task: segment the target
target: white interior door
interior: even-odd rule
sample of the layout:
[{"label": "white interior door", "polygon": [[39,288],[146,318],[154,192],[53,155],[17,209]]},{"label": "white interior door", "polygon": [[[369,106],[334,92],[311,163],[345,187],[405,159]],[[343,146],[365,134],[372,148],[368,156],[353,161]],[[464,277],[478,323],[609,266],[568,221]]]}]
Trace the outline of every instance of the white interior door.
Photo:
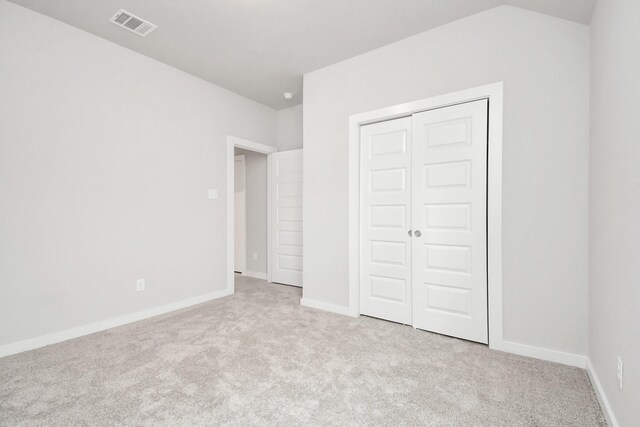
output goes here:
[{"label": "white interior door", "polygon": [[487,136],[488,100],[480,100],[424,112],[408,117],[362,126],[360,140],[361,193],[360,198],[360,310],[363,314],[411,325],[417,328],[488,344],[486,218],[487,196]]},{"label": "white interior door", "polygon": [[273,153],[269,155],[271,196],[270,205],[271,249],[270,247],[271,281],[291,285],[302,286],[303,250],[302,205],[303,201],[302,194],[302,173],[303,149]]},{"label": "white interior door", "polygon": [[361,127],[361,154],[360,245],[360,310],[363,314],[411,325],[412,296],[411,281],[411,238],[408,233],[411,228],[411,182],[410,178],[411,162],[411,118],[408,117],[369,125]]},{"label": "white interior door", "polygon": [[235,255],[234,271],[244,273],[246,269],[246,163],[244,155],[239,155],[234,157],[234,243],[234,257]]},{"label": "white interior door", "polygon": [[412,203],[414,236],[412,245],[413,273],[413,327],[488,344],[486,221],[487,134],[488,100],[481,100],[419,113],[413,116],[412,167],[413,196]]}]

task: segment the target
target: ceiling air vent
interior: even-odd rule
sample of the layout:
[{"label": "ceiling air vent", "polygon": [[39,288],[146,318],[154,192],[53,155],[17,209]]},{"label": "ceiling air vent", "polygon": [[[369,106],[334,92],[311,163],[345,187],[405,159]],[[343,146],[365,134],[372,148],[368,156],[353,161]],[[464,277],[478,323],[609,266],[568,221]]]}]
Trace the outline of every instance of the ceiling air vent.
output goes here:
[{"label": "ceiling air vent", "polygon": [[157,26],[134,15],[128,12],[121,9],[110,19],[110,23],[111,22],[121,27],[129,30],[143,37],[145,37],[150,33],[157,28]]}]

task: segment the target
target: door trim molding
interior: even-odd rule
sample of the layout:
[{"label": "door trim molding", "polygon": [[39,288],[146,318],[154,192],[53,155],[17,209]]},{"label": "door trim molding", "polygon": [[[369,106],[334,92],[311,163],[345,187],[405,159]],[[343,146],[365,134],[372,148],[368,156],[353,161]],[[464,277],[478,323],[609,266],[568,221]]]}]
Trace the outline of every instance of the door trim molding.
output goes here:
[{"label": "door trim molding", "polygon": [[[227,140],[226,203],[226,211],[227,215],[226,228],[226,239],[227,243],[226,250],[227,257],[226,268],[226,291],[230,294],[235,293],[234,266],[235,261],[234,210],[234,173],[235,151],[236,147],[268,155],[278,151],[275,147],[228,135]],[[267,229],[268,247],[270,247],[269,241],[270,237],[269,230],[271,220],[269,212],[269,199],[267,202]],[[269,178],[270,173],[269,168],[269,162],[267,162],[267,174],[268,178],[267,189],[270,185]],[[270,268],[267,263],[267,277],[270,277]]]},{"label": "door trim molding", "polygon": [[419,112],[482,99],[489,99],[489,138],[487,184],[488,189],[487,200],[488,289],[489,347],[497,349],[503,348],[502,295],[502,139],[503,117],[503,82],[499,82],[482,86],[393,106],[349,116],[349,224],[348,228],[349,248],[349,314],[355,317],[360,315],[359,296],[360,291],[359,274],[359,241],[360,143],[360,127],[367,124],[404,117]]}]

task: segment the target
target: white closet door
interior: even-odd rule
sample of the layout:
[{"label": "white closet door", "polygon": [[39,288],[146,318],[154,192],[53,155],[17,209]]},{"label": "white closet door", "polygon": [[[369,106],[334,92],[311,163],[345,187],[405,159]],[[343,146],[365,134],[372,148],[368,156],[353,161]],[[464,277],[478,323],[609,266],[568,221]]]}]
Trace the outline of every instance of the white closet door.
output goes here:
[{"label": "white closet door", "polygon": [[303,251],[302,204],[302,176],[303,149],[273,153],[269,155],[271,195],[270,205],[271,213],[271,245],[270,252],[271,274],[271,281],[291,285],[302,286]]},{"label": "white closet door", "polygon": [[413,325],[418,328],[482,343],[488,343],[487,302],[486,201],[487,151],[487,99],[419,113],[413,116],[412,172],[413,194],[412,202],[414,236],[412,245],[413,273]]},{"label": "white closet door", "polygon": [[411,118],[408,117],[369,125],[361,127],[361,142],[360,259],[360,300],[361,313],[367,315],[407,324],[411,324],[411,238],[408,233],[411,228],[410,150],[411,140]]}]

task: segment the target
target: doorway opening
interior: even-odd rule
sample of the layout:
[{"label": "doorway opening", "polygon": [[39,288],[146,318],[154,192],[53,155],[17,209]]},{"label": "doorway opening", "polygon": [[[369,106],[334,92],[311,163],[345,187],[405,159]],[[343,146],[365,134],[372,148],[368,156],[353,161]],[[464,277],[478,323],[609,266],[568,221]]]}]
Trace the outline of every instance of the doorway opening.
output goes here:
[{"label": "doorway opening", "polygon": [[268,198],[269,186],[268,155],[277,152],[277,148],[228,135],[227,142],[227,288],[231,294],[235,291],[235,275],[240,275],[269,280],[270,276],[269,261],[269,220]]},{"label": "doorway opening", "polygon": [[238,154],[239,149],[235,148],[234,165],[234,226],[235,224],[234,235],[235,244],[234,251],[234,272],[237,274],[242,274],[246,272],[247,266],[246,258],[247,246],[247,223],[246,217],[247,213],[247,201],[246,158],[246,154]]},{"label": "doorway opening", "polygon": [[234,273],[246,276],[266,280],[267,276],[268,235],[267,175],[267,155],[249,150],[236,147],[234,153]]},{"label": "doorway opening", "polygon": [[278,152],[276,148],[228,135],[227,142],[227,291],[234,293],[236,275],[264,280],[269,282],[302,287],[302,276],[303,243],[302,236],[302,149]]}]

